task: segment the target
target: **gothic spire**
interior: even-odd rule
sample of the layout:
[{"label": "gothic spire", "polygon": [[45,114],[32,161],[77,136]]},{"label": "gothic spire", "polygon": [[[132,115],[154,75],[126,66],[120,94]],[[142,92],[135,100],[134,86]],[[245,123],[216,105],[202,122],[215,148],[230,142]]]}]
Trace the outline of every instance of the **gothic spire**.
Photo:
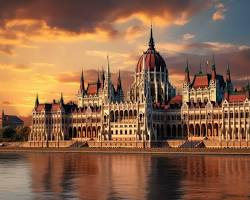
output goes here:
[{"label": "gothic spire", "polygon": [[189,66],[188,59],[187,60],[185,71],[185,82],[188,83],[190,82],[189,70]]},{"label": "gothic spire", "polygon": [[215,59],[214,55],[213,54],[213,58],[212,71],[212,80],[216,80],[216,72]]},{"label": "gothic spire", "polygon": [[80,82],[80,91],[84,92],[85,88],[84,86],[84,82],[83,69],[82,70]]},{"label": "gothic spire", "polygon": [[35,102],[35,106],[36,108],[39,104],[39,100],[38,95],[37,93]]},{"label": "gothic spire", "polygon": [[213,59],[212,70],[216,70],[215,62],[215,58],[213,54]]},{"label": "gothic spire", "polygon": [[151,23],[150,34],[149,45],[149,49],[154,50],[154,43],[153,34],[152,25]]},{"label": "gothic spire", "polygon": [[101,76],[102,80],[102,88],[104,86],[105,78],[105,73],[103,67],[102,68],[102,76],[101,74],[102,78]]},{"label": "gothic spire", "polygon": [[118,88],[121,88],[122,85],[121,80],[120,70],[119,69],[118,78]]},{"label": "gothic spire", "polygon": [[227,71],[226,80],[227,82],[231,82],[231,77],[229,63],[227,66]]},{"label": "gothic spire", "polygon": [[109,58],[109,56],[107,56],[107,73],[109,77],[110,71]]},{"label": "gothic spire", "polygon": [[100,83],[99,70],[98,68],[98,75],[97,82]]},{"label": "gothic spire", "polygon": [[61,93],[60,104],[63,105],[64,105],[64,102],[63,93]]}]

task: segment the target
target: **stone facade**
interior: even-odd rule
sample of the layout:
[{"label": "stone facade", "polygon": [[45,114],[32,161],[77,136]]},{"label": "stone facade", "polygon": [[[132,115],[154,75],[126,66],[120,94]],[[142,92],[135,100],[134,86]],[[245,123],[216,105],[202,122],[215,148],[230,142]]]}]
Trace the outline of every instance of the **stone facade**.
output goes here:
[{"label": "stone facade", "polygon": [[229,67],[227,68],[226,82],[222,75],[217,74],[214,61],[211,67],[211,74],[199,72],[194,77],[193,81],[190,80],[188,63],[185,72],[185,80],[183,84],[183,91],[182,95],[176,95],[175,89],[170,82],[168,75],[168,69],[165,61],[155,47],[152,30],[151,28],[150,38],[147,51],[143,53],[137,64],[134,77],[134,81],[131,85],[125,100],[122,84],[122,79],[120,73],[118,77],[117,86],[115,87],[111,79],[109,59],[107,63],[107,69],[98,75],[96,82],[90,83],[85,87],[83,72],[81,75],[79,92],[77,94],[77,104],[70,102],[65,104],[62,95],[59,101],[51,103],[40,104],[37,96],[33,111],[32,130],[29,139],[30,146],[49,146],[53,146],[67,141],[86,143],[92,147],[136,147],[140,148],[151,147],[167,147],[171,146],[178,147],[200,146],[202,143],[209,147],[230,146],[248,147],[248,140],[250,139],[249,124],[250,120],[249,113],[250,106],[249,97],[249,87],[240,93],[233,90]]}]

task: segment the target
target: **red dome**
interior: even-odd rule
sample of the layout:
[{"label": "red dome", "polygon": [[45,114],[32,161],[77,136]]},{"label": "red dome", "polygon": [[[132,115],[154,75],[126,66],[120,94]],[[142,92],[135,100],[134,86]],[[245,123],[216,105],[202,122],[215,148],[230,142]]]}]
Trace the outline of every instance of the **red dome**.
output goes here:
[{"label": "red dome", "polygon": [[143,54],[140,58],[137,64],[136,71],[137,73],[142,71],[143,69],[143,56],[145,60],[145,70],[147,70],[154,71],[156,67],[156,71],[161,71],[163,72],[166,68],[166,73],[167,71],[167,69],[166,64],[162,56],[155,50],[153,36],[152,32],[152,28],[151,26],[151,31],[149,43],[149,47],[147,51],[143,53]]},{"label": "red dome", "polygon": [[147,70],[154,71],[156,66],[156,71],[161,71],[163,72],[166,68],[166,72],[167,70],[166,63],[165,62],[161,55],[154,49],[148,49],[140,58],[137,64],[136,71],[137,73],[142,71],[143,69],[143,56],[145,60],[145,70]]}]

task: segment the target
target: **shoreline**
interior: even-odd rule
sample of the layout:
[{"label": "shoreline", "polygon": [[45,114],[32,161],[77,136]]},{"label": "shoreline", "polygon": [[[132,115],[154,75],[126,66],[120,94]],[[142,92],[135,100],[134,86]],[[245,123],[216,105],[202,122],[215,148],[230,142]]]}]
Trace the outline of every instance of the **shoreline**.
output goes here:
[{"label": "shoreline", "polygon": [[187,148],[183,149],[179,148],[160,148],[142,149],[138,149],[132,148],[134,149],[118,148],[91,148],[87,147],[81,148],[27,148],[7,147],[1,147],[0,150],[0,154],[3,153],[87,153],[92,154],[96,153],[105,154],[148,154],[171,155],[175,154],[182,155],[249,155],[250,157],[250,149],[222,149],[194,148]]}]

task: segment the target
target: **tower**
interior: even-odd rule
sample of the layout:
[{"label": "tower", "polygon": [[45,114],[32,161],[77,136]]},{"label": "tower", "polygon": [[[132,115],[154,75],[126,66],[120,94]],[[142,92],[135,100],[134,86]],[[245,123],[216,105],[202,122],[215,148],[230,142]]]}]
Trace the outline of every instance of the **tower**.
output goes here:
[{"label": "tower", "polygon": [[118,102],[122,102],[124,97],[124,93],[123,92],[121,78],[120,71],[119,69],[117,84],[117,100]]},{"label": "tower", "polygon": [[39,103],[38,93],[36,96],[35,104],[35,108],[38,107]]},{"label": "tower", "polygon": [[83,73],[83,69],[81,74],[80,81],[80,85],[79,90],[77,95],[78,101],[78,105],[79,107],[83,107],[83,98],[85,94],[86,90],[85,92],[84,78]]},{"label": "tower", "polygon": [[62,107],[64,105],[64,101],[63,94],[61,92],[60,102],[59,102]]},{"label": "tower", "polygon": [[225,93],[226,91],[229,95],[232,91],[233,93],[233,85],[231,80],[231,76],[229,64],[227,65],[226,80],[226,90]]},{"label": "tower", "polygon": [[183,98],[182,96],[183,102],[189,102],[190,98],[189,92],[190,86],[190,77],[189,70],[189,66],[188,59],[186,64],[185,71],[185,76],[183,85],[182,94]]},{"label": "tower", "polygon": [[[155,45],[152,26],[151,25],[150,30],[147,51],[143,52],[143,53],[138,62],[136,67],[135,80],[131,88],[130,95],[132,101],[138,101],[143,102],[145,98],[148,89],[150,86],[150,94],[147,95],[151,97],[152,103],[156,103],[158,104],[165,103],[175,95],[175,89],[169,81],[168,76],[168,71],[166,63],[164,59],[158,51],[156,50]],[[147,87],[144,85],[147,84]]]},{"label": "tower", "polygon": [[80,81],[80,92],[83,94],[85,91],[84,81],[83,70],[82,71]]},{"label": "tower", "polygon": [[190,82],[189,68],[189,64],[187,59],[187,61],[185,71],[185,78],[184,83],[189,84]]},{"label": "tower", "polygon": [[97,86],[98,90],[99,90],[101,86],[101,82],[99,76],[99,69],[98,71],[98,75],[97,82]]},{"label": "tower", "polygon": [[111,103],[112,99],[113,101],[113,97],[112,93],[113,95],[112,88],[113,90],[112,85],[111,78],[110,69],[109,58],[107,55],[107,70],[105,75],[104,84],[103,92],[104,96],[104,102],[107,103]]},{"label": "tower", "polygon": [[211,79],[214,81],[216,81],[216,70],[215,59],[213,55],[213,61],[212,68],[212,72],[211,77],[212,75]]},{"label": "tower", "polygon": [[155,50],[154,43],[153,32],[152,28],[152,24],[151,23],[150,33],[150,37],[148,45],[150,50]]}]

